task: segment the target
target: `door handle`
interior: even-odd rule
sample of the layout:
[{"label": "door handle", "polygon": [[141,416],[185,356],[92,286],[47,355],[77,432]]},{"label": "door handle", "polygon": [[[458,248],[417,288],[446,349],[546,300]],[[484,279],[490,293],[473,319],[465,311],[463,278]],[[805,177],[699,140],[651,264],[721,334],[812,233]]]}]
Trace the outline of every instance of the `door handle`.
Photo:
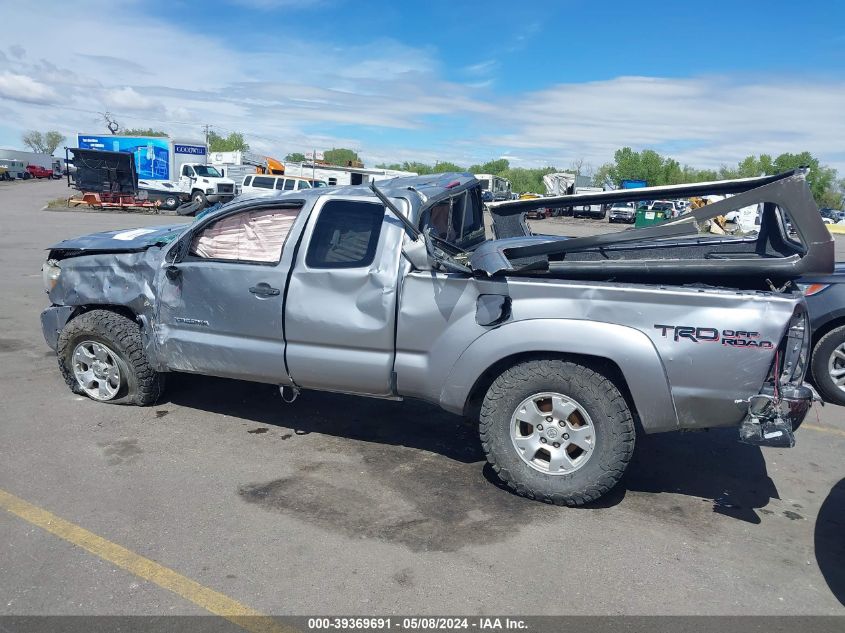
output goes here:
[{"label": "door handle", "polygon": [[249,288],[249,292],[258,296],[262,296],[266,297],[273,296],[277,296],[280,294],[280,290],[272,287],[268,284],[263,282]]}]

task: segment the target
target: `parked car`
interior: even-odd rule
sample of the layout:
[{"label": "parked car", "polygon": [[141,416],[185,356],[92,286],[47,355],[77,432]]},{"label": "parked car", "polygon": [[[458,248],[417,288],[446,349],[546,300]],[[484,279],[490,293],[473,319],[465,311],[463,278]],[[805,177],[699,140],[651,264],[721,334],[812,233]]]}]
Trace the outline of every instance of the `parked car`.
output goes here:
[{"label": "parked car", "polygon": [[828,208],[820,208],[820,214],[824,222],[833,224],[845,220],[845,211],[836,209]]},{"label": "parked car", "polygon": [[806,297],[811,321],[812,335],[812,346],[810,368],[813,381],[825,401],[845,406],[845,263],[837,263],[834,273],[827,275],[807,276],[799,281]]},{"label": "parked car", "polygon": [[269,190],[286,191],[308,189],[313,188],[310,179],[296,176],[270,175],[249,175],[243,178],[241,189],[242,193],[259,192],[265,192]]},{"label": "parked car", "polygon": [[38,165],[32,164],[26,165],[26,170],[29,174],[31,178],[44,179],[42,178],[54,179],[54,174],[53,170]]},{"label": "parked car", "polygon": [[491,190],[483,190],[482,193],[482,201],[486,203],[495,201],[494,200],[494,196]]},{"label": "parked car", "polygon": [[[545,219],[550,216],[551,213],[549,208],[545,207],[536,207],[526,212],[526,217],[529,219]],[[539,199],[544,197],[538,194],[527,193],[520,195],[520,199],[527,200]]]},{"label": "parked car", "polygon": [[609,223],[623,222],[626,223],[634,223],[636,218],[636,206],[634,202],[627,202],[623,203],[616,203],[611,206],[608,213],[608,219]]},{"label": "parked car", "polygon": [[652,211],[662,211],[667,219],[674,218],[677,214],[675,205],[672,201],[658,200],[651,203],[648,208]]},{"label": "parked car", "polygon": [[[804,380],[810,335],[804,295],[791,283],[774,292],[770,283],[833,270],[833,238],[821,222],[802,171],[769,177],[686,186],[690,194],[745,190],[751,200],[779,199],[789,208],[803,244],[787,240],[774,210],[765,212],[761,233],[731,241],[699,234],[694,222],[670,223],[611,234],[577,238],[530,234],[521,214],[548,204],[544,198],[491,203],[494,240],[486,241],[480,182],[467,174],[436,174],[342,189],[313,189],[243,197],[189,224],[104,232],[52,245],[41,273],[51,304],[41,315],[42,330],[70,390],[100,402],[151,405],[161,396],[167,372],[187,372],[277,384],[288,402],[304,388],[393,399],[418,398],[478,421],[481,445],[494,471],[515,493],[547,502],[579,506],[603,496],[620,480],[631,459],[638,427],[646,433],[734,426],[743,442],[789,447],[814,398]],[[642,194],[616,190],[585,197],[590,205],[634,201]],[[726,209],[715,203],[694,212],[699,223]],[[660,187],[645,194],[671,194]],[[573,204],[565,195],[554,202]]]},{"label": "parked car", "polygon": [[0,181],[7,181],[12,179],[7,167],[1,166],[0,167]]}]

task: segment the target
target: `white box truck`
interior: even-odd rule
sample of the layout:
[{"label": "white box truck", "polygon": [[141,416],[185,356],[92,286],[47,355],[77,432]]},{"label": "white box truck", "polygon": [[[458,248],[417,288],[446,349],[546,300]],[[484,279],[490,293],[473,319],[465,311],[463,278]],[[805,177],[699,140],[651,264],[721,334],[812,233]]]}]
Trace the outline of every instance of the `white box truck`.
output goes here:
[{"label": "white box truck", "polygon": [[167,137],[103,135],[78,134],[78,147],[85,149],[95,149],[128,152],[134,154],[136,170],[141,188],[155,188],[163,182],[169,182],[179,191],[190,194],[192,201],[203,206],[210,203],[231,201],[235,194],[235,181],[225,177],[213,166],[208,164],[208,149],[203,141],[171,139]]}]

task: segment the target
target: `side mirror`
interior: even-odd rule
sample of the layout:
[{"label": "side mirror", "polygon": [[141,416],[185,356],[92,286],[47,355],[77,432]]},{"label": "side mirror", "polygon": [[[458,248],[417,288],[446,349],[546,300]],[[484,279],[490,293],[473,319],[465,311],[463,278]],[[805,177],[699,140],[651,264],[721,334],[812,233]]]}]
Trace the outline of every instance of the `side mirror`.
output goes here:
[{"label": "side mirror", "polygon": [[172,281],[176,280],[180,277],[181,273],[180,269],[176,266],[171,264],[165,268],[165,274],[168,279]]},{"label": "side mirror", "polygon": [[431,270],[432,268],[425,242],[420,238],[409,242],[403,247],[402,252],[405,257],[416,270]]}]

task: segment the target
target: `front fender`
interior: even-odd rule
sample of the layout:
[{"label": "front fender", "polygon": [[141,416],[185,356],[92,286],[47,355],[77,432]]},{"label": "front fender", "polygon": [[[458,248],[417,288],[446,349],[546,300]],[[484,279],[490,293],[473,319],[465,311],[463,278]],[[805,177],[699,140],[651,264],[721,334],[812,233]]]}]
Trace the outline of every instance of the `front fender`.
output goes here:
[{"label": "front fender", "polygon": [[454,364],[445,382],[440,395],[440,407],[455,413],[462,413],[475,383],[484,372],[498,362],[511,356],[528,353],[547,353],[576,354],[603,358],[615,363],[623,374],[644,429],[647,433],[675,430],[679,425],[669,382],[661,359],[651,340],[641,331],[625,326],[601,322],[569,319],[531,319],[505,324],[484,334],[471,343]]}]

